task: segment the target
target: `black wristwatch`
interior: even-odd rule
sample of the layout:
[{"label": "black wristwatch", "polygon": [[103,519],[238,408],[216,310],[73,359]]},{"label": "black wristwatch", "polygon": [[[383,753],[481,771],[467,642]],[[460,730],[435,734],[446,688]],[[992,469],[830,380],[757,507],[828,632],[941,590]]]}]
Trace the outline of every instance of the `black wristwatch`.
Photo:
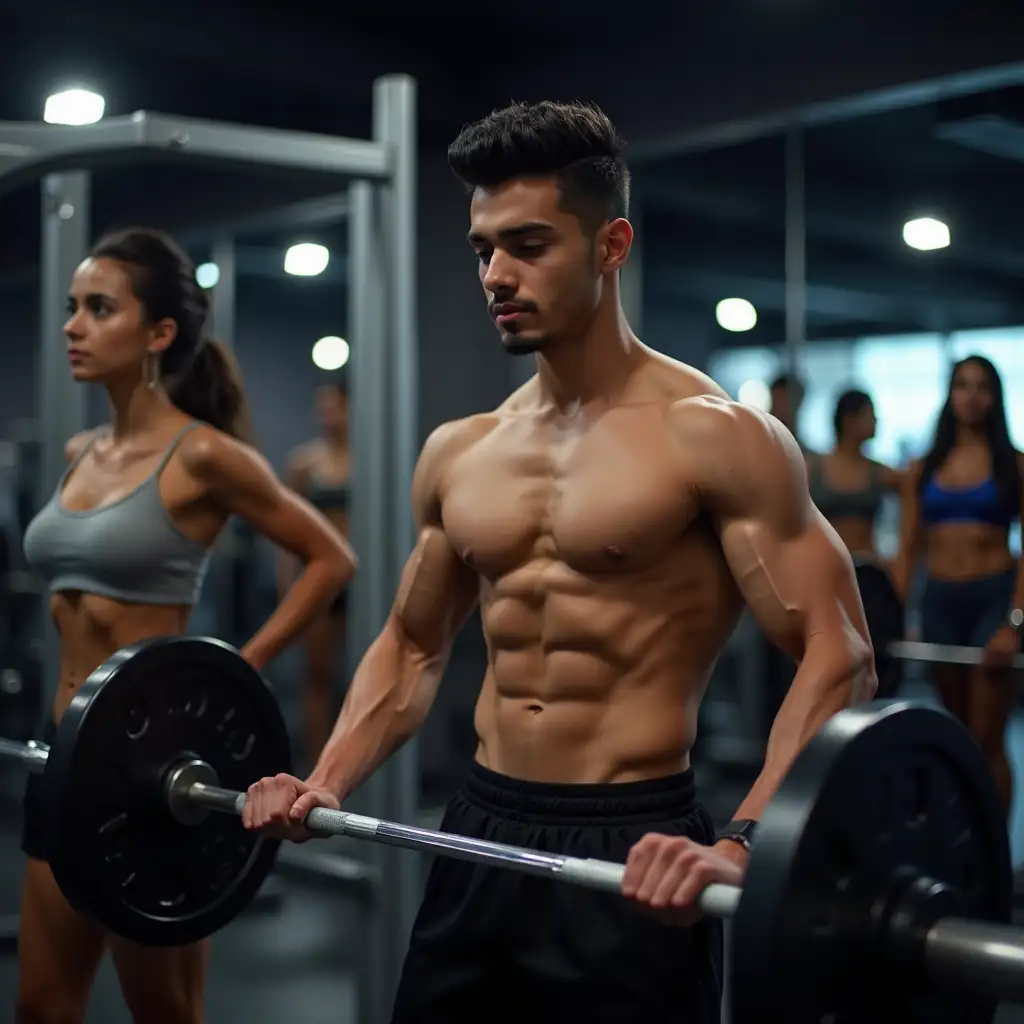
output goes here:
[{"label": "black wristwatch", "polygon": [[750,852],[758,822],[750,819],[738,819],[732,821],[716,834],[716,841],[729,840],[740,844],[746,851]]}]

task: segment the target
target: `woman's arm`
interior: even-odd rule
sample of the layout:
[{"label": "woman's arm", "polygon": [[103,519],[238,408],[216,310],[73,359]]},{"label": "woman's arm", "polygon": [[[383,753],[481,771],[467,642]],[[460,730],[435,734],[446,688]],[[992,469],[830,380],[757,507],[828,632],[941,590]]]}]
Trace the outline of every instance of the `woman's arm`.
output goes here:
[{"label": "woman's arm", "polygon": [[[275,577],[276,579],[278,600],[282,600],[295,582],[298,575],[299,564],[293,554],[280,546],[276,551]],[[304,495],[307,475],[302,449],[292,451],[287,459],[282,476],[285,486],[299,495]]]},{"label": "woman's arm", "polygon": [[883,463],[875,463],[878,471],[878,479],[883,489],[890,491],[898,495],[902,493],[906,474]]},{"label": "woman's arm", "polygon": [[[1020,653],[1020,635],[1021,623],[1017,620],[1019,612],[1024,608],[1024,558],[1019,557],[1017,561],[1016,579],[1013,596],[1002,623],[990,637],[985,648],[985,664],[999,667],[1011,664],[1014,657]],[[1017,454],[1018,470],[1021,476],[1021,491],[1018,501],[1018,520],[1022,519],[1020,510],[1024,510],[1024,456]]]},{"label": "woman's arm", "polygon": [[[1007,609],[1008,615],[1015,609],[1024,609],[1024,557],[1017,557],[1017,574],[1012,607]],[[1022,534],[1024,534],[1024,455],[1018,453],[1017,458],[1019,471],[1021,478],[1021,492],[1018,502],[1018,519],[1022,527]]]},{"label": "woman's arm", "polygon": [[353,549],[325,517],[277,478],[266,459],[250,447],[212,429],[195,432],[199,436],[182,453],[188,470],[206,485],[210,500],[226,515],[238,515],[277,546],[298,559],[303,569],[272,615],[242,649],[242,655],[260,670],[306,630],[307,626],[350,580],[358,564]]}]

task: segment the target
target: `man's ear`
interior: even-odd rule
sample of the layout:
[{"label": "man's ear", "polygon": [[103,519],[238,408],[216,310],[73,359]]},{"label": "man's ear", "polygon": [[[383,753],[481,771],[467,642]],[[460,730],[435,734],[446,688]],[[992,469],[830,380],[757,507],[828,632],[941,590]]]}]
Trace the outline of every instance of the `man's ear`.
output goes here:
[{"label": "man's ear", "polygon": [[619,270],[626,261],[631,249],[633,238],[633,229],[629,221],[624,218],[617,218],[602,227],[599,237],[597,249],[601,265],[600,269],[604,273],[611,273]]}]

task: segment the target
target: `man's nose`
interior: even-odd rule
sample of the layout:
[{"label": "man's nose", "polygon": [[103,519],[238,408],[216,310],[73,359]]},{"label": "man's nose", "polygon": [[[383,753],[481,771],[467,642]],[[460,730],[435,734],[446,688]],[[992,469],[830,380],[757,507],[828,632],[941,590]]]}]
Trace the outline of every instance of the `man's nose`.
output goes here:
[{"label": "man's nose", "polygon": [[494,294],[515,292],[517,284],[514,272],[514,261],[504,254],[496,251],[489,260],[483,280],[483,284],[486,290]]}]

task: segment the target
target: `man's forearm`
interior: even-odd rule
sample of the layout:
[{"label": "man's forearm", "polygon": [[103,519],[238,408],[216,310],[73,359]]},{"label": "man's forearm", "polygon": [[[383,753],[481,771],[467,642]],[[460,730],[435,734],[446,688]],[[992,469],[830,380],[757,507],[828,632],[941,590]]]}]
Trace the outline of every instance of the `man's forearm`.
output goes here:
[{"label": "man's forearm", "polygon": [[877,684],[870,648],[857,636],[828,636],[821,634],[810,641],[788,694],[773,724],[769,737],[764,768],[736,813],[737,818],[759,820],[798,754],[831,717],[844,708],[873,697]]},{"label": "man's forearm", "polygon": [[444,664],[410,656],[389,635],[383,634],[371,646],[355,674],[333,732],[307,781],[312,787],[329,789],[343,801],[421,727],[429,712]]}]

